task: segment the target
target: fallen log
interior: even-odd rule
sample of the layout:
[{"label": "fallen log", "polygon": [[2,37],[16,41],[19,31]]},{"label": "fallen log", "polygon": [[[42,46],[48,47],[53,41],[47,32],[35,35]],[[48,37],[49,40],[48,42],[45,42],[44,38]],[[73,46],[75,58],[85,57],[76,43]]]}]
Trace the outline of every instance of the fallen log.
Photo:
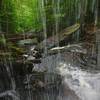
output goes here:
[{"label": "fallen log", "polygon": [[[39,47],[40,48],[41,47],[41,48],[44,48],[45,46],[47,46],[47,48],[53,47],[54,45],[57,45],[57,43],[59,43],[60,41],[64,40],[66,37],[77,31],[80,28],[80,24],[78,23],[75,24],[66,28],[67,28],[60,32],[60,33],[58,33],[59,34],[59,37],[58,36],[57,34],[51,37],[48,38],[46,40],[43,40],[41,43],[39,43],[37,47]],[[59,39],[58,39],[59,38]],[[46,44],[46,45],[45,45]]]}]

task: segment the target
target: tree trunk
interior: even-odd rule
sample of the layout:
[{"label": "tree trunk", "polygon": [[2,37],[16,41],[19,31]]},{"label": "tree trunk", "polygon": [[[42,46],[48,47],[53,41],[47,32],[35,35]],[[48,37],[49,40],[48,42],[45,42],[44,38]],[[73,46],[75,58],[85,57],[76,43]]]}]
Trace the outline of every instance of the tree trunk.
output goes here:
[{"label": "tree trunk", "polygon": [[2,4],[2,0],[0,0],[0,9],[1,11]]}]

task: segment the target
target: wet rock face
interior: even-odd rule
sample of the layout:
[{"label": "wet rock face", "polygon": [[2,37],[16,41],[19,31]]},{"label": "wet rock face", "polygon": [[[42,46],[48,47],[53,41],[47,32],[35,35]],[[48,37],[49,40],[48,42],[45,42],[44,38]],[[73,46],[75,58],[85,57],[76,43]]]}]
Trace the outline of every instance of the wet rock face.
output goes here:
[{"label": "wet rock face", "polygon": [[5,64],[0,64],[0,93],[6,90],[9,90],[11,87],[10,82],[11,84],[11,81],[6,69],[7,68],[3,65]]},{"label": "wet rock face", "polygon": [[26,60],[27,61],[32,61],[33,63],[37,63],[37,64],[42,62],[40,61],[42,60],[40,60],[42,56],[41,52],[36,48],[35,47],[31,47],[29,51],[27,52],[28,53],[23,55],[23,56]]}]

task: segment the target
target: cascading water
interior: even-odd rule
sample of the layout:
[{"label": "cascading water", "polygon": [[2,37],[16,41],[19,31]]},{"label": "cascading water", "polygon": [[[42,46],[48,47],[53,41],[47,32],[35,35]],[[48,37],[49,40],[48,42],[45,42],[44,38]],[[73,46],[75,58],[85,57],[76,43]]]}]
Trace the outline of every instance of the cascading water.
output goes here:
[{"label": "cascading water", "polygon": [[98,0],[97,0],[94,2],[95,6],[95,25],[99,24],[98,23]]},{"label": "cascading water", "polygon": [[[66,89],[62,92],[64,92],[64,94],[63,96],[59,95],[58,96],[57,100],[99,100],[100,98],[99,94],[100,90],[98,87],[100,87],[99,83],[100,81],[99,79],[100,75],[99,73],[92,73],[85,70],[83,71],[80,67],[73,64],[73,53],[68,53],[61,54],[59,57],[59,52],[55,55],[49,56],[47,56],[43,59],[41,64],[37,65],[36,70],[39,71],[55,72],[54,73],[57,71],[58,74],[60,73],[60,74],[63,78],[63,84]],[[58,41],[59,42],[59,19],[57,15],[58,14],[60,13],[60,0],[58,0],[57,4],[56,5],[54,0],[52,2],[54,15],[55,17],[55,23],[56,37]],[[43,23],[43,28],[45,34],[46,32],[46,15],[45,13],[42,17]],[[76,17],[76,23],[81,16],[80,15],[81,11],[78,11],[75,17]],[[87,5],[87,0],[85,3],[85,11],[83,12],[81,13],[85,13]],[[49,79],[48,75],[47,77],[46,75],[45,80]],[[59,43],[57,45],[58,49],[57,50],[59,51]],[[75,47],[72,47],[73,50],[70,51],[73,51],[75,50]],[[44,9],[44,5],[42,5],[42,9]],[[46,42],[47,36],[46,38],[45,36],[45,44]],[[80,50],[77,50],[74,52],[78,51],[80,54]],[[76,39],[79,39],[79,31],[78,34],[78,38]],[[84,53],[84,50],[82,50],[81,53]],[[95,84],[95,81],[97,81],[97,84]],[[78,5],[80,8],[80,3]],[[58,59],[60,56],[60,60]],[[43,11],[44,13],[44,10]],[[78,48],[78,45],[77,46]],[[57,70],[56,69],[57,67]]]},{"label": "cascading water", "polygon": [[[99,85],[100,81],[100,72],[94,73],[89,72],[85,71],[83,71],[77,67],[74,67],[70,65],[72,64],[60,63],[59,67],[60,66],[58,69],[61,75],[63,76],[64,80],[63,80],[66,86],[67,86],[72,90],[74,91],[76,95],[81,99],[78,100],[100,100],[100,94],[99,96],[100,90],[100,83]],[[74,98],[70,99],[65,99],[68,100],[74,100]]]},{"label": "cascading water", "polygon": [[[53,10],[55,21],[55,31],[57,43],[56,46],[59,47],[59,37],[60,39],[59,35],[60,37],[59,33],[60,29],[59,31],[60,27],[59,29],[60,25],[60,19],[59,15],[61,14],[60,7],[61,0],[60,2],[60,0],[54,1],[56,0],[52,0]],[[58,62],[57,62],[54,64],[58,63],[59,62],[60,58],[61,58],[60,55],[61,57],[60,52],[58,49],[58,55],[59,55],[57,59],[59,60],[57,60]],[[56,4],[56,2],[57,2],[57,3]],[[55,65],[55,66],[56,66],[57,65]]]},{"label": "cascading water", "polygon": [[[13,66],[12,68],[11,56],[9,54],[9,60],[8,58],[9,61],[6,60],[8,59],[4,56],[2,59],[1,57],[2,61],[2,65],[0,65],[4,67],[5,67],[7,74],[6,75],[8,76],[5,76],[9,78],[8,81],[10,78],[10,82],[12,83],[7,82],[6,86],[7,84],[7,88],[3,88],[3,92],[1,93],[0,94],[0,98],[3,97],[9,96],[10,97],[14,100],[19,100],[19,96],[15,89],[16,87],[16,86],[13,74],[13,68],[12,70]],[[5,50],[6,51],[7,51],[6,44],[7,46],[6,40],[3,34],[2,38],[3,36],[3,42]],[[6,89],[9,88],[9,90]],[[5,66],[3,66],[3,65],[4,65]],[[7,100],[8,100],[8,99],[7,98]]]},{"label": "cascading water", "polygon": [[43,29],[44,39],[44,45],[43,43],[44,47],[44,56],[48,55],[47,54],[47,40],[46,42],[47,38],[47,34],[46,23],[46,18],[45,5],[45,0],[41,0],[40,4],[41,3],[40,7],[41,6],[40,10],[41,8],[41,17]]},{"label": "cascading water", "polygon": [[[60,47],[59,43],[60,41],[59,37],[60,23],[61,20],[59,16],[62,12],[61,11],[61,0],[52,0],[52,6],[54,21],[54,27],[55,25],[54,33],[52,37],[56,40],[56,44],[54,40],[53,42],[55,47],[48,50],[47,35],[47,20],[46,9],[45,5],[48,4],[48,0],[40,0],[39,5],[38,4],[40,11],[42,28],[44,40],[43,41],[43,45],[44,49],[43,56],[40,60],[41,60],[41,64],[34,64],[34,62],[32,62],[33,66],[31,67],[35,67],[32,69],[40,74],[41,75],[36,75],[31,72],[25,75],[25,82],[22,82],[22,85],[26,85],[25,86],[23,90],[20,89],[19,92],[23,95],[17,95],[16,86],[15,81],[13,75],[13,68],[12,70],[13,65],[11,61],[11,56],[9,56],[9,58],[8,63],[6,58],[4,57],[3,61],[5,68],[6,66],[7,73],[9,77],[11,80],[11,89],[13,90],[8,90],[1,93],[0,92],[0,97],[3,97],[7,95],[11,96],[14,100],[63,100],[100,100],[100,94],[99,96],[100,88],[100,84],[99,86],[100,80],[100,72],[94,72],[94,73],[89,70],[89,71],[86,70],[82,70],[81,66],[82,64],[84,69],[86,69],[84,67],[92,67],[90,66],[86,66],[85,63],[89,63],[88,59],[92,57],[88,57],[86,48],[83,47],[78,44],[74,44]],[[77,23],[82,16],[82,23],[84,19],[83,19],[81,12],[82,14],[86,13],[87,7],[87,0],[82,2],[83,4],[82,9],[81,6],[80,0],[73,0],[74,3],[75,1],[75,6],[72,5],[71,1],[70,0],[67,2],[71,3],[69,5],[71,9],[70,8],[68,13],[69,13],[68,17],[70,17],[74,14],[74,22]],[[32,51],[31,49],[29,52],[31,56],[27,60],[31,62],[35,60],[35,58],[32,52],[33,51],[35,52],[34,47]],[[80,33],[79,29],[76,35],[78,36],[73,35],[73,38],[77,39],[77,43],[78,42]],[[58,75],[62,78],[60,85],[58,85],[59,81],[56,86],[53,82],[57,81],[59,80]],[[38,89],[37,88],[35,89],[34,83],[35,77],[40,79],[36,80],[37,87],[42,87]],[[91,8],[93,12],[94,11],[95,1],[96,0],[93,0]],[[52,54],[50,55],[49,56],[48,51],[52,50],[50,51],[56,51],[56,54]],[[68,21],[68,26],[73,23],[73,22]],[[31,66],[27,65],[25,66],[24,67],[30,68],[29,67]],[[44,74],[42,79],[41,76],[42,76],[40,73]],[[96,14],[95,18],[97,18],[97,12],[96,10]],[[93,46],[93,53],[95,51]],[[90,62],[91,66],[93,63]],[[4,44],[8,45],[6,44],[4,40]],[[74,11],[73,9],[75,7]],[[98,19],[94,20],[97,21],[97,20]],[[81,9],[78,8],[80,7]],[[10,50],[5,50],[8,51]],[[29,55],[24,55],[27,56]],[[6,100],[8,99],[3,99]]]}]

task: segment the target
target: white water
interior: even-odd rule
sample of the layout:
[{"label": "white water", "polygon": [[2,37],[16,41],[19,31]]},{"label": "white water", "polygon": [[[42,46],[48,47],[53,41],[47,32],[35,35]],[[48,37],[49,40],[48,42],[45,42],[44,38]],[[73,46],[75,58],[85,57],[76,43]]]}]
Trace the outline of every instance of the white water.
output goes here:
[{"label": "white water", "polygon": [[[66,63],[65,63],[58,59],[61,59],[59,53],[58,51],[58,56],[47,57],[45,61],[43,59],[43,66],[41,63],[40,66],[35,66],[36,69],[35,70],[39,71],[43,70],[44,67],[52,72],[54,72],[55,66],[60,66],[57,68],[60,73],[64,78],[63,82],[66,84],[66,88],[68,86],[70,89],[74,91],[76,95],[81,99],[79,100],[100,100],[100,94],[99,96],[100,90],[100,73],[92,73],[84,71],[83,71],[77,67],[72,67],[69,63],[68,65],[68,60],[66,57]],[[44,50],[45,57],[47,54],[47,40],[46,42],[47,36],[46,21],[47,21],[46,17],[45,6],[44,0],[41,0],[40,5],[42,25],[43,25],[44,44],[45,52]],[[57,0],[57,4],[53,1],[54,5],[53,12],[54,10],[55,22],[55,33],[57,36],[57,40],[59,41],[59,26],[60,18],[56,15],[59,15],[61,13],[60,10],[60,4],[61,0]],[[13,79],[10,74],[11,74],[9,67],[9,66],[6,65],[6,67],[8,71],[9,77],[11,77],[12,84],[12,88],[15,89],[15,84],[13,80]],[[63,99],[59,97],[57,100],[77,100],[75,99],[74,98],[72,94],[72,99],[68,98],[68,97]],[[80,17],[80,15],[81,11],[79,11],[77,15],[77,12],[75,12],[77,16],[76,17],[76,22]],[[28,100],[34,100],[31,97],[31,91],[29,91],[28,96]],[[4,96],[9,93],[11,92],[9,91],[5,92],[0,96],[4,95]],[[29,59],[34,60],[34,59],[31,55]],[[50,96],[46,96],[48,97],[47,100],[51,100]],[[13,92],[11,95],[12,96],[13,94],[15,100],[15,98],[16,98]],[[12,64],[10,60],[10,67],[12,67]],[[27,81],[29,80],[29,76],[27,76]],[[47,76],[45,80],[49,79],[48,78],[48,76]],[[73,59],[70,59],[70,63],[72,62],[71,60]],[[28,83],[28,88],[30,88],[30,87]],[[95,17],[97,18],[97,13]],[[59,43],[57,45],[59,48]],[[5,63],[7,62],[5,58]],[[85,9],[86,11],[86,7],[84,7]],[[86,4],[87,6],[87,1]],[[93,4],[94,6],[94,1]],[[79,34],[78,37],[79,39]],[[40,68],[41,66],[42,68]],[[67,56],[68,58],[68,55]],[[45,69],[44,70],[45,72]]]},{"label": "white water", "polygon": [[46,16],[45,8],[45,4],[44,0],[41,0],[40,3],[39,7],[40,7],[41,18],[43,30],[44,42],[43,47],[44,45],[44,56],[48,55],[47,54],[47,40],[46,42],[47,38],[47,30],[46,25],[47,27],[46,23],[46,19],[47,21]]},{"label": "white water", "polygon": [[[60,73],[64,78],[64,80],[63,80],[66,85],[67,86],[77,94],[77,95],[80,99],[81,100],[100,100],[100,73],[92,73],[84,71],[83,71],[77,67],[73,67],[69,64],[64,63],[60,63],[58,68],[57,68]],[[74,98],[72,99],[74,100]]]}]

